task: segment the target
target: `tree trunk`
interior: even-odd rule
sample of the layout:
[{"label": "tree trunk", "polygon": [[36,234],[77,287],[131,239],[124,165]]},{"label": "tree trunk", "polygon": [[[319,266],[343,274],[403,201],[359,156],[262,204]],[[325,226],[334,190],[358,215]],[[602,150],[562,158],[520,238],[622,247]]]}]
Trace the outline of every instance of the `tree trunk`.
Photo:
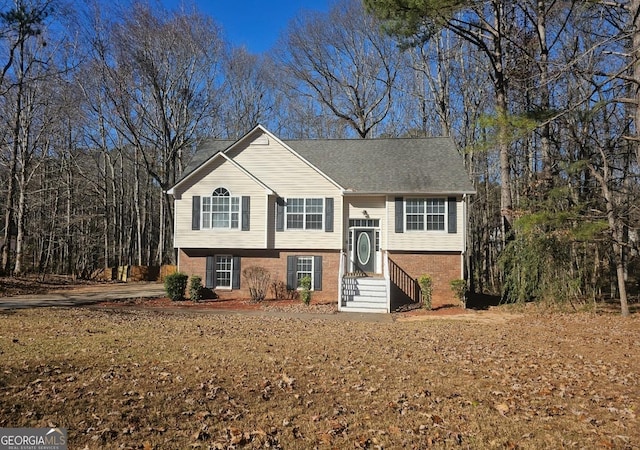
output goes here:
[{"label": "tree trunk", "polygon": [[616,268],[616,273],[621,309],[621,315],[627,318],[630,314],[628,303],[627,293],[625,279],[625,268],[623,256],[623,246],[614,239],[613,249]]},{"label": "tree trunk", "polygon": [[632,19],[631,27],[632,33],[632,47],[630,56],[632,68],[632,75],[634,82],[632,85],[633,92],[632,93],[635,101],[634,106],[635,110],[633,115],[635,128],[634,144],[637,163],[640,167],[640,146],[638,140],[640,137],[640,0],[630,0],[626,7],[628,11],[629,15]]},{"label": "tree trunk", "polygon": [[26,183],[26,160],[23,160],[20,172],[20,186],[17,206],[18,208],[17,221],[16,251],[14,271],[13,272],[15,276],[21,275],[23,271],[22,263],[25,231],[24,229],[26,209],[26,197],[25,192],[27,188]]},{"label": "tree trunk", "polygon": [[[500,190],[500,207],[502,219],[502,223],[503,241],[506,241],[509,233],[513,224],[513,208],[511,183],[511,165],[510,146],[508,138],[508,109],[505,90],[503,82],[496,86],[498,126],[498,143],[500,167],[500,179],[501,183]],[[501,79],[503,74],[495,74],[500,76]]]},{"label": "tree trunk", "polygon": [[503,242],[506,242],[513,223],[513,211],[510,146],[509,137],[509,110],[507,96],[507,89],[504,68],[504,55],[502,45],[503,37],[503,23],[504,7],[502,2],[494,2],[494,25],[492,31],[493,46],[492,57],[496,98],[497,132],[500,167],[500,187]]},{"label": "tree trunk", "polygon": [[615,200],[608,184],[611,174],[605,156],[604,149],[599,149],[605,163],[603,166],[603,173],[599,173],[591,163],[589,166],[590,170],[599,183],[606,206],[606,215],[612,239],[612,249],[613,253],[612,258],[616,268],[616,273],[618,293],[620,298],[621,312],[622,316],[629,316],[630,312],[629,310],[625,280],[625,264],[623,238],[623,224],[615,213]]},{"label": "tree trunk", "polygon": [[157,265],[162,265],[163,261],[164,246],[165,238],[165,218],[164,207],[165,203],[164,194],[159,195],[159,209],[158,214],[159,222],[158,243],[157,247],[156,262]]},{"label": "tree trunk", "polygon": [[67,170],[66,179],[67,186],[66,193],[65,240],[66,255],[62,256],[66,263],[66,274],[74,275],[74,253],[73,246],[72,223],[73,204],[72,206],[73,196],[73,192],[71,182],[71,178]]},{"label": "tree trunk", "polygon": [[142,225],[140,193],[140,157],[139,153],[140,151],[136,145],[135,149],[134,164],[134,196],[133,200],[135,212],[136,224],[136,259],[138,265],[142,265]]},{"label": "tree trunk", "polygon": [[[547,42],[546,21],[546,4],[545,0],[537,0],[537,21],[536,25],[540,47],[540,56],[538,65],[540,77],[539,84],[540,106],[544,113],[548,113],[550,106],[549,73],[548,61],[549,51]],[[545,191],[550,188],[553,180],[550,137],[551,137],[551,125],[547,120],[541,129],[540,150],[541,154],[543,187]]]},{"label": "tree trunk", "polygon": [[2,248],[2,264],[0,267],[0,272],[9,273],[11,264],[11,246],[14,217],[14,208],[16,185],[15,181],[17,170],[17,150],[18,152],[17,140],[15,140],[12,145],[11,159],[10,164],[10,170],[8,176],[8,186],[7,191],[5,212],[4,245]]}]

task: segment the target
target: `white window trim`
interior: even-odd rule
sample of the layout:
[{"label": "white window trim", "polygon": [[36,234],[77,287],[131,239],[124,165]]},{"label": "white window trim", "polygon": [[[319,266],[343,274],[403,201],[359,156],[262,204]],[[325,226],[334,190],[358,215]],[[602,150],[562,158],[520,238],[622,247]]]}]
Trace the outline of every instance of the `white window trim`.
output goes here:
[{"label": "white window trim", "polygon": [[[233,255],[215,255],[214,265],[215,289],[226,290],[233,290],[233,272],[234,266],[233,268],[234,260]],[[221,286],[218,282],[218,258],[227,258],[230,260],[229,279],[229,286]],[[227,272],[226,270],[223,272]],[[222,272],[224,271],[219,271]]]},{"label": "white window trim", "polygon": [[[448,227],[448,212],[449,205],[446,197],[406,197],[403,202],[403,222],[404,230],[409,233],[431,233],[436,234],[440,233],[444,234],[447,233]],[[407,218],[408,214],[407,209],[407,200],[439,200],[443,201],[444,205],[444,222],[443,229],[439,230],[428,230],[426,218],[427,218],[426,205],[425,208],[425,212],[423,213],[424,223],[424,228],[419,230],[413,229],[409,229],[407,223]]]},{"label": "white window trim", "polygon": [[[324,231],[325,225],[326,210],[325,199],[320,197],[292,197],[285,199],[284,224],[284,229],[288,231],[315,231],[320,232]],[[307,213],[307,200],[320,200],[322,208],[322,212],[321,227],[317,228],[307,229],[307,223],[306,219],[308,214],[311,215],[315,215],[318,213]],[[288,223],[288,218],[289,214],[302,214],[303,218],[303,228],[289,228]],[[289,213],[289,200],[304,200],[304,211],[301,213]]]},{"label": "white window trim", "polygon": [[[222,186],[215,188],[211,195],[202,197],[201,203],[200,220],[200,228],[204,230],[239,230],[241,227],[241,215],[242,211],[241,196],[231,196],[231,190]],[[205,199],[210,199],[212,203],[211,202],[210,208],[212,208],[213,198],[218,197],[213,195],[214,192],[219,189],[225,189],[229,194],[229,217],[228,226],[224,227],[213,227],[213,211],[206,212],[204,211],[205,203]],[[238,226],[232,227],[233,219],[232,221],[233,210],[232,212],[234,200],[235,200],[238,206],[238,210],[234,213],[238,214]],[[209,226],[204,226],[204,217],[206,213],[209,217]]]},{"label": "white window trim", "polygon": [[[296,269],[296,280],[298,280],[298,273],[299,273],[297,265],[300,261],[301,258],[308,259],[310,259],[311,263],[311,269],[310,274],[311,282],[311,286],[310,291],[314,291],[315,286],[314,285],[314,276],[315,272],[314,261],[315,258],[312,256],[305,255],[301,256],[297,256]],[[298,286],[296,290],[301,290],[302,288]],[[307,273],[306,271],[302,273]]]}]

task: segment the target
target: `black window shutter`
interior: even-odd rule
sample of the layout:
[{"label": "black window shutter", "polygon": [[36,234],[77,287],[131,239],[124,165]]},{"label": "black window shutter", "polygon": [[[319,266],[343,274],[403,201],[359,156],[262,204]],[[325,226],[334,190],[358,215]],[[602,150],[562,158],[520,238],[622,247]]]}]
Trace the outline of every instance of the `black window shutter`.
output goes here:
[{"label": "black window shutter", "polygon": [[403,197],[395,197],[395,233],[403,233],[404,224]]},{"label": "black window shutter", "polygon": [[192,199],[192,230],[199,230],[200,228],[200,196],[193,196]]},{"label": "black window shutter", "polygon": [[322,291],[322,256],[314,256],[314,275],[313,273],[314,278],[313,283],[314,291]]},{"label": "black window shutter", "polygon": [[284,218],[285,214],[284,207],[285,209],[284,199],[280,198],[276,198],[276,231],[284,231]]},{"label": "black window shutter", "polygon": [[215,276],[215,266],[216,268],[215,260],[215,256],[206,256],[206,264],[205,287],[208,288],[215,288],[216,277]]},{"label": "black window shutter", "polygon": [[448,233],[457,233],[457,203],[455,197],[449,197],[448,200]]},{"label": "black window shutter", "polygon": [[334,198],[325,198],[325,232],[333,232],[334,212]]},{"label": "black window shutter", "polygon": [[242,231],[250,231],[250,196],[242,196],[242,213],[241,211],[242,219],[242,223],[241,227]]},{"label": "black window shutter", "polygon": [[287,256],[287,290],[293,290],[297,289],[297,278],[296,274],[297,270],[297,256]]},{"label": "black window shutter", "polygon": [[240,289],[240,283],[241,263],[241,258],[238,256],[234,256],[232,260],[232,289]]}]

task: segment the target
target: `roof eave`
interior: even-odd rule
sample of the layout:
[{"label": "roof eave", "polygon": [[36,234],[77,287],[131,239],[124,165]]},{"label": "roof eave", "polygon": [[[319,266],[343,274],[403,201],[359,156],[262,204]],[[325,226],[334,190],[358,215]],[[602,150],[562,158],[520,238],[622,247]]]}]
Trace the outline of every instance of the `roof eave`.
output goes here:
[{"label": "roof eave", "polygon": [[478,192],[474,190],[431,190],[425,191],[421,190],[419,191],[366,191],[350,190],[346,190],[343,194],[354,195],[365,195],[369,196],[376,195],[441,195],[474,195]]},{"label": "roof eave", "polygon": [[167,193],[173,195],[174,190],[197,173],[206,165],[217,157],[225,151],[220,150],[216,152],[204,161],[197,167],[190,172],[184,177],[180,179],[177,183],[168,190],[167,189]]},{"label": "roof eave", "polygon": [[221,158],[227,161],[238,169],[264,189],[267,195],[275,195],[274,191],[257,178],[243,167],[236,162],[222,151],[216,153],[209,158],[204,162],[196,169],[191,172],[188,176],[181,180],[168,190],[167,189],[167,194],[174,195],[176,188],[197,172],[198,172],[205,166],[210,162],[217,158]]}]

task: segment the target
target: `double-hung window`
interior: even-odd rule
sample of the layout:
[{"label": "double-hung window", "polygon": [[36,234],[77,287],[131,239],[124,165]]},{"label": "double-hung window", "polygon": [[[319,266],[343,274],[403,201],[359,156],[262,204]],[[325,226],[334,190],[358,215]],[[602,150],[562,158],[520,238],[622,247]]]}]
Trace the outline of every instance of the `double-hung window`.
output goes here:
[{"label": "double-hung window", "polygon": [[444,198],[410,198],[406,200],[405,214],[406,228],[407,231],[445,231],[446,202]]},{"label": "double-hung window", "polygon": [[301,282],[302,279],[307,276],[311,278],[311,290],[318,291],[322,291],[322,256],[301,256],[289,255],[287,258],[287,289],[294,290],[300,288]]},{"label": "double-hung window", "polygon": [[224,188],[216,188],[211,197],[202,197],[202,229],[219,228],[239,229],[240,198],[231,196],[230,192]]},{"label": "double-hung window", "polygon": [[313,281],[314,277],[313,256],[298,256],[296,266],[296,271],[297,287],[300,287],[302,279],[307,276],[311,279],[311,290],[314,290]]},{"label": "double-hung window", "polygon": [[225,255],[209,255],[206,257],[205,280],[205,287],[213,289],[240,289],[241,258],[239,256]]},{"label": "double-hung window", "polygon": [[286,227],[290,230],[296,229],[303,230],[322,230],[324,221],[324,200],[321,198],[289,198],[286,202]]},{"label": "double-hung window", "polygon": [[215,263],[215,285],[218,287],[227,288],[231,288],[232,286],[233,260],[232,256],[222,255],[223,256],[218,255],[220,256],[216,256]]}]

